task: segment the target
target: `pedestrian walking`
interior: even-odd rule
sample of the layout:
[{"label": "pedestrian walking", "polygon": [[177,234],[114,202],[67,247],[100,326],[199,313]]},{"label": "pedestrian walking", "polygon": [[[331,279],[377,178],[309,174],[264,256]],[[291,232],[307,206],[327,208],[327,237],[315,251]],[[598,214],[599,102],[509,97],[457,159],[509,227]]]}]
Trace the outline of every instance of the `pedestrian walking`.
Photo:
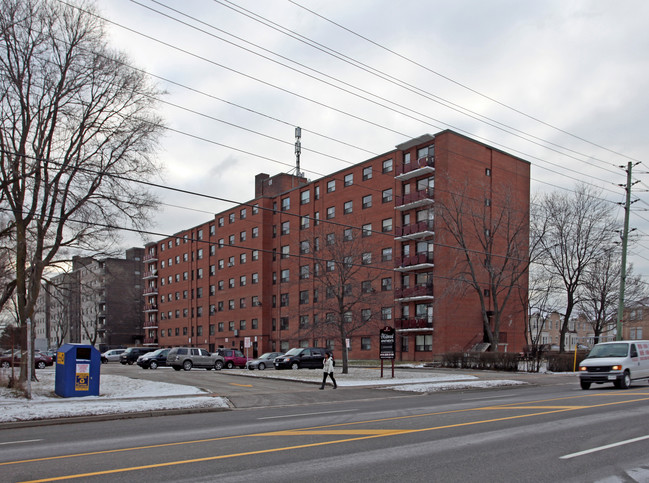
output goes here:
[{"label": "pedestrian walking", "polygon": [[324,390],[327,377],[328,375],[333,383],[333,388],[337,390],[337,384],[334,377],[334,366],[333,359],[329,353],[325,353],[325,357],[323,361],[323,379],[322,384],[319,390]]}]

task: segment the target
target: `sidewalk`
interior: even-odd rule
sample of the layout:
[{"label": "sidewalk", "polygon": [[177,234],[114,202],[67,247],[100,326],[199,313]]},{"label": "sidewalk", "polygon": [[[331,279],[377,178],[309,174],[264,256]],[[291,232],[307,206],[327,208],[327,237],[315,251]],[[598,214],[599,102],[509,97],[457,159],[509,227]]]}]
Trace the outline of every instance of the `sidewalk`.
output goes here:
[{"label": "sidewalk", "polygon": [[[100,418],[104,419],[184,412],[226,410],[232,407],[227,398],[214,396],[198,388],[136,379],[124,376],[101,375],[100,395],[78,398],[62,398],[54,393],[54,369],[46,368],[38,372],[39,382],[32,383],[32,400],[24,400],[5,387],[0,387],[0,429],[9,426],[58,422],[66,422]],[[351,367],[348,374],[342,374],[337,370],[335,376],[340,389],[351,388],[376,388],[395,391],[427,393],[439,391],[482,388],[527,384],[552,383],[553,374],[502,373],[487,371],[467,371],[421,368],[395,368],[395,378],[391,377],[391,368],[384,368],[383,378],[380,377],[380,369]],[[309,370],[285,371],[267,370],[263,371],[227,370],[227,374],[250,378],[279,379],[313,384],[321,384],[322,372]],[[4,375],[0,371],[0,380]]]}]

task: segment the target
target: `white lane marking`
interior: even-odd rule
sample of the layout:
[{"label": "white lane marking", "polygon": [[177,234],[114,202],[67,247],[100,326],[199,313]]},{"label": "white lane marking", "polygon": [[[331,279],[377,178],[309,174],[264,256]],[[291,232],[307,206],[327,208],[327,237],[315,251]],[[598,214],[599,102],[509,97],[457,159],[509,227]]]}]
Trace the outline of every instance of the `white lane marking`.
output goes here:
[{"label": "white lane marking", "polygon": [[349,409],[351,410],[346,410],[330,411],[324,412],[306,413],[286,415],[269,417],[265,417],[257,418],[259,420],[286,418],[305,416],[321,415],[348,412],[358,411],[355,409]]},{"label": "white lane marking", "polygon": [[43,439],[34,439],[32,440],[26,440],[16,441],[0,442],[0,445],[19,444],[35,442],[43,441]]},{"label": "white lane marking", "polygon": [[614,443],[607,445],[586,450],[579,452],[566,455],[560,457],[560,459],[568,459],[608,449],[640,441],[644,440],[649,439],[649,435],[640,437]]}]

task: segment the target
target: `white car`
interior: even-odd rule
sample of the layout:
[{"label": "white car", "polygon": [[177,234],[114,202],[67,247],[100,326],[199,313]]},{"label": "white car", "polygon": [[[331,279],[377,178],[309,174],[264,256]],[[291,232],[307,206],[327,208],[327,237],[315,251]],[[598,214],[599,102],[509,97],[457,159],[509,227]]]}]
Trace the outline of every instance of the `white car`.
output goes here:
[{"label": "white car", "polygon": [[113,362],[119,362],[120,355],[124,352],[125,352],[126,349],[111,349],[101,354],[101,361],[102,363]]}]

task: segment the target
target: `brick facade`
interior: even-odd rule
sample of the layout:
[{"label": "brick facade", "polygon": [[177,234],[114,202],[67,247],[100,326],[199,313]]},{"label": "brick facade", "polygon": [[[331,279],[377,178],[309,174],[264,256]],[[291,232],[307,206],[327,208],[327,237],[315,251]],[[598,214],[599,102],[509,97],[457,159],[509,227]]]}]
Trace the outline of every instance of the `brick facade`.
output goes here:
[{"label": "brick facade", "polygon": [[[255,180],[255,199],[215,215],[214,219],[145,247],[145,343],[165,347],[191,344],[212,351],[220,346],[242,348],[248,336],[252,344],[251,355],[305,345],[328,346],[340,357],[343,345],[340,334],[323,328],[323,320],[334,316],[334,290],[325,281],[349,268],[354,278],[341,283],[352,301],[348,314],[354,321],[365,320],[349,337],[351,359],[378,359],[378,328],[388,325],[397,328],[397,358],[404,360],[430,360],[437,354],[453,350],[467,350],[483,340],[482,314],[476,292],[457,290],[453,274],[461,254],[448,235],[443,233],[434,209],[462,184],[468,196],[479,200],[481,207],[487,198],[497,200],[502,187],[506,185],[516,210],[529,215],[529,163],[448,130],[433,136],[427,135],[399,145],[392,151],[313,181],[298,176],[258,174]],[[516,295],[503,316],[499,350],[516,351],[524,346],[524,309]],[[527,272],[517,281],[520,291],[527,292]],[[492,217],[500,204],[494,203],[485,216]]]}]

